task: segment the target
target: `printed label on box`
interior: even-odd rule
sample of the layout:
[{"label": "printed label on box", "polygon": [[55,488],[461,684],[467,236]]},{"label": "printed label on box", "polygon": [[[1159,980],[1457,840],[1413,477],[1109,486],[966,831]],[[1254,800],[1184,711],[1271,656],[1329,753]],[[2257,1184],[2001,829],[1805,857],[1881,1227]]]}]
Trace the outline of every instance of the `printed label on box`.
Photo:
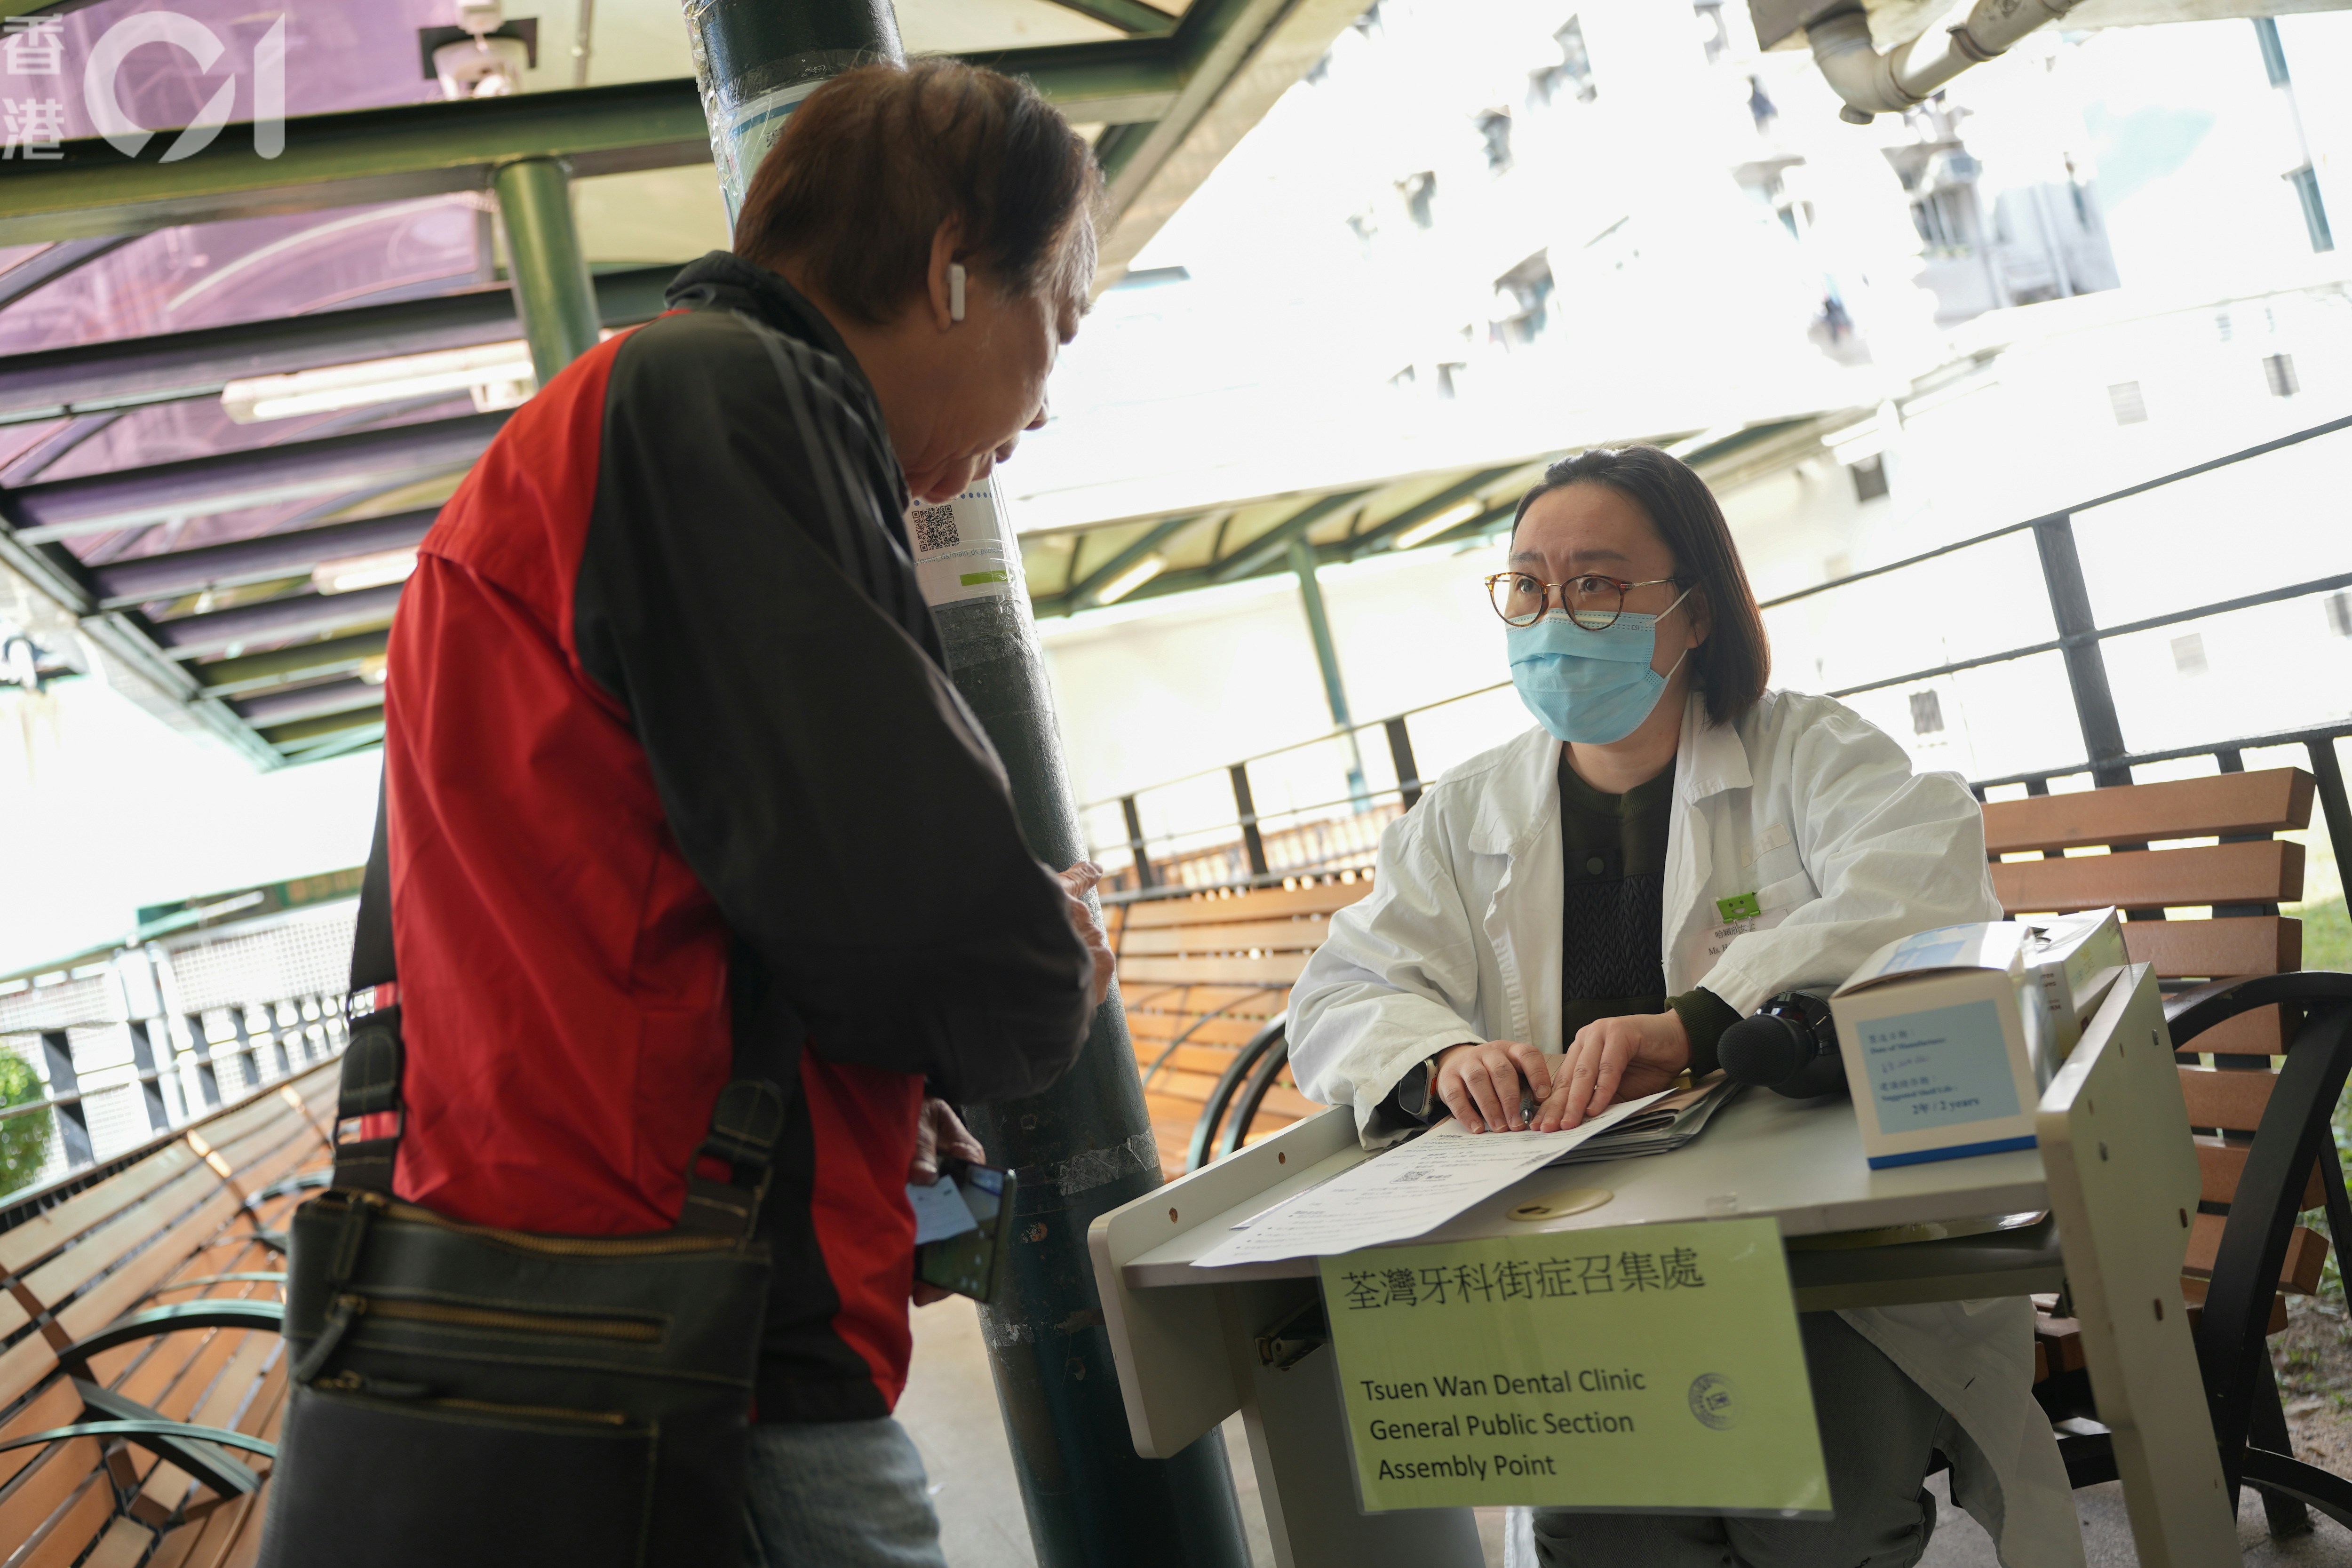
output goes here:
[{"label": "printed label on box", "polygon": [[1992,1001],[1979,1001],[1869,1021],[1860,1027],[1858,1037],[1882,1133],[1890,1136],[2017,1115],[2019,1100],[1998,1007]]}]

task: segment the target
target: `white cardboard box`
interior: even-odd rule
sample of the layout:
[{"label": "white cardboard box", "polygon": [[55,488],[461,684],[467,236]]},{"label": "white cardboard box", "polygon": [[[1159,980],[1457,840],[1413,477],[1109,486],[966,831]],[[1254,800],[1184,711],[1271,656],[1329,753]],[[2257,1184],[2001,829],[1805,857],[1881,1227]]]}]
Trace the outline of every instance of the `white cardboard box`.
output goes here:
[{"label": "white cardboard box", "polygon": [[2113,982],[2128,963],[2117,910],[2111,907],[2062,917],[2046,917],[2024,922],[2028,928],[2024,962],[2036,977],[2043,1008],[2043,1031],[2037,1053],[2037,1077],[2042,1088],[2072,1052]]},{"label": "white cardboard box", "polygon": [[2021,922],[1991,921],[1937,928],[1902,939],[1881,949],[1832,995],[1832,1013],[1869,1165],[1881,1168],[2033,1147],[2035,1108],[2048,1072],[2049,1052],[2034,1050],[2045,1017],[2039,974],[2024,963],[2029,931]]}]

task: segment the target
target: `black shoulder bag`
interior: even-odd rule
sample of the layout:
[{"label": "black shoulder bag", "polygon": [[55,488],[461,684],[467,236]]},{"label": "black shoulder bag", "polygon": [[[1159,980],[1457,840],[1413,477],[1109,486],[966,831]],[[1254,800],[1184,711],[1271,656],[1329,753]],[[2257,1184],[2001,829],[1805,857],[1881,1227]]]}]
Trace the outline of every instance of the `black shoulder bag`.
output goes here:
[{"label": "black shoulder bag", "polygon": [[[348,1124],[360,1116],[404,1116],[399,1007],[354,1019],[341,1072],[332,1185],[293,1216],[285,1330],[292,1384],[259,1555],[263,1568],[483,1568],[541,1562],[573,1568],[708,1568],[740,1562],[752,1387],[771,1265],[754,1222],[798,1074],[797,1044],[769,1064],[750,1062],[740,1044],[707,1137],[690,1158],[682,1221],[669,1232],[611,1237],[545,1236],[464,1224],[392,1195],[399,1136],[344,1142]],[[352,976],[354,994],[394,978],[384,807],[382,801],[360,907]],[[709,1158],[728,1166],[725,1184],[699,1173]]]}]

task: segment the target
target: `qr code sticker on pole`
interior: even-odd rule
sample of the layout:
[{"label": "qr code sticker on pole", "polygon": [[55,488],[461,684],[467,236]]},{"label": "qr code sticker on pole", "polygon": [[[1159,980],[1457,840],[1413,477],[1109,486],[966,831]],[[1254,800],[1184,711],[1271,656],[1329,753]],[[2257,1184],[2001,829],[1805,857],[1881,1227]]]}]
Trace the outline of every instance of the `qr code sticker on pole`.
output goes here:
[{"label": "qr code sticker on pole", "polygon": [[916,504],[907,515],[919,588],[927,603],[934,606],[984,598],[1010,596],[1023,585],[1016,559],[1010,552],[1018,546],[1005,536],[993,485],[982,480],[943,505]]}]

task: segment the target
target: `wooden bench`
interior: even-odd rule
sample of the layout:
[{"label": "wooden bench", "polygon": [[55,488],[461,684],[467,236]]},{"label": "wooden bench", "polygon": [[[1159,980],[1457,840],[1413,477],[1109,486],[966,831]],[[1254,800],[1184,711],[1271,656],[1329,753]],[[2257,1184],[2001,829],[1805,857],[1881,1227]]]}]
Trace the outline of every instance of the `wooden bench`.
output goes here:
[{"label": "wooden bench", "polygon": [[[2301,769],[2274,769],[1987,804],[1984,813],[1991,854],[2038,856],[1992,866],[1997,892],[2011,915],[2063,912],[2112,905],[2133,911],[2122,929],[2128,955],[2175,985],[2290,973],[2301,968],[2301,922],[2278,911],[2303,893],[2304,847],[2273,835],[2309,826],[2315,779]],[[2288,1051],[2296,1026],[2277,1003],[2251,1007],[2186,1038],[2179,1070],[2202,1174],[2201,1204],[2192,1219],[2181,1293],[2194,1330],[2203,1334],[2202,1310],[2252,1147],[2280,1079],[2272,1059]],[[2037,1342],[2045,1381],[2044,1402],[2055,1414],[2085,1405],[2080,1330],[2054,1298],[2038,1301]],[[2261,1333],[2278,1333],[2288,1323],[2284,1294],[2315,1294],[2328,1251],[2327,1237],[2298,1224],[2291,1227]],[[2352,1219],[2330,1141],[2299,1184],[2302,1212],[2330,1208],[2337,1235],[2352,1235]],[[2287,1431],[2265,1355],[2253,1397],[2252,1442],[2287,1453]],[[2282,1533],[2305,1527],[2300,1503],[2265,1492],[2273,1531]],[[2284,1122],[2326,1121],[2331,1104],[2294,1107]],[[2165,910],[2210,906],[2210,918],[2164,919]],[[2088,847],[2108,853],[2066,855]]]},{"label": "wooden bench", "polygon": [[[282,1228],[305,1187],[321,1179],[329,1160],[324,1130],[334,1112],[337,1065],[330,1061],[163,1138],[122,1168],[0,1231],[0,1558],[16,1568],[223,1568],[252,1563],[259,1544],[261,1492],[283,1408],[288,1365],[277,1330],[284,1268]],[[172,1428],[207,1428],[222,1436],[205,1442]]]},{"label": "wooden bench", "polygon": [[[1133,901],[1114,907],[1111,934],[1129,1025],[1164,1169],[1174,1174],[1186,1169],[1202,1115],[1250,1046],[1283,1017],[1293,985],[1309,954],[1322,943],[1331,914],[1370,893],[1371,874],[1353,870],[1294,880],[1297,885]],[[1284,1067],[1271,1068],[1253,1115],[1241,1119],[1247,1136],[1262,1136],[1322,1109],[1297,1093]]]}]

